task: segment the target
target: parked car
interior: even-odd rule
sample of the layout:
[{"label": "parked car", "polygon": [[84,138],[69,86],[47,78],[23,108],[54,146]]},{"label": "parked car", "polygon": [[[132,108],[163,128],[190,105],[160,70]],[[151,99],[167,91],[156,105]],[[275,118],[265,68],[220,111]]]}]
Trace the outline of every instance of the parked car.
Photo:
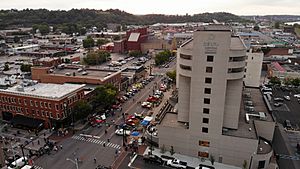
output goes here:
[{"label": "parked car", "polygon": [[164,155],[161,155],[160,157],[163,161],[167,162],[168,160],[172,160],[176,158]]},{"label": "parked car", "polygon": [[284,100],[285,99],[289,101],[290,101],[290,96],[284,96]]},{"label": "parked car", "polygon": [[275,107],[279,107],[283,105],[283,103],[281,102],[275,102],[274,105]]},{"label": "parked car", "polygon": [[143,158],[143,160],[147,163],[153,163],[161,165],[163,164],[163,160],[159,157],[156,155],[145,155]]},{"label": "parked car", "polygon": [[274,98],[274,101],[279,101],[277,102],[284,101],[284,99],[282,98]]},{"label": "parked car", "polygon": [[151,108],[152,107],[152,103],[148,102],[144,102],[140,105],[144,108]]},{"label": "parked car", "polygon": [[294,97],[296,98],[300,98],[300,94],[295,94]]},{"label": "parked car", "polygon": [[124,136],[123,135],[125,132],[125,135],[129,136],[131,133],[131,131],[129,130],[125,130],[121,128],[119,130],[118,128],[115,132],[116,135]]},{"label": "parked car", "polygon": [[186,169],[187,167],[187,162],[184,162],[177,159],[172,159],[174,160],[168,160],[166,165],[169,166],[182,169]]}]

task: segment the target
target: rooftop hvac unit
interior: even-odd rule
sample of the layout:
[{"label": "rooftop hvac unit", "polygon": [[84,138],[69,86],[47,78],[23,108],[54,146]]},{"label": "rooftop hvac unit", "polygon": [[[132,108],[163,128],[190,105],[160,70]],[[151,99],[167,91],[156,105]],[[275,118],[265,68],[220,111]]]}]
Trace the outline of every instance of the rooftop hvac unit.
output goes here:
[{"label": "rooftop hvac unit", "polygon": [[24,87],[22,85],[18,85],[20,86],[17,86],[16,90],[17,88],[17,91],[22,92],[24,92]]}]

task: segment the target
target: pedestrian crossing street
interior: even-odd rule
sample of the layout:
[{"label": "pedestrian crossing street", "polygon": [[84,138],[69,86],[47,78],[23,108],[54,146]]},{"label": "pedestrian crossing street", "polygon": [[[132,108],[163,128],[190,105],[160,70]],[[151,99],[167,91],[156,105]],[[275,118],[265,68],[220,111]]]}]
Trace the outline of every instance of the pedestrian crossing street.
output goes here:
[{"label": "pedestrian crossing street", "polygon": [[72,138],[77,140],[89,142],[101,145],[102,145],[102,147],[105,142],[105,146],[110,147],[116,149],[121,149],[121,146],[120,145],[109,142],[110,143],[101,140],[92,138],[88,138],[77,135],[73,135]]}]

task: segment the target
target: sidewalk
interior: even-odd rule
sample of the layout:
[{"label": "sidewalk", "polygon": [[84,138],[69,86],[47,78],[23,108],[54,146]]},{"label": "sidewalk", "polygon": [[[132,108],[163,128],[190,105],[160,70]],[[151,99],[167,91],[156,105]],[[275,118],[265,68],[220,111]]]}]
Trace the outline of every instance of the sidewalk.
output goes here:
[{"label": "sidewalk", "polygon": [[[194,157],[184,155],[175,153],[176,154],[171,155],[170,152],[166,151],[165,153],[161,153],[161,150],[156,148],[153,149],[152,154],[159,156],[164,155],[168,156],[173,157],[180,160],[180,161],[184,161],[187,162],[188,166],[192,167],[196,167],[200,165],[198,164],[203,164],[205,165],[212,166],[211,162],[207,159],[202,159]],[[239,167],[233,166],[224,164],[222,163],[214,162],[214,164],[213,166],[217,169],[242,169]],[[144,155],[148,154],[149,148],[148,146],[147,148],[143,155]],[[202,161],[203,160],[205,161]]]}]

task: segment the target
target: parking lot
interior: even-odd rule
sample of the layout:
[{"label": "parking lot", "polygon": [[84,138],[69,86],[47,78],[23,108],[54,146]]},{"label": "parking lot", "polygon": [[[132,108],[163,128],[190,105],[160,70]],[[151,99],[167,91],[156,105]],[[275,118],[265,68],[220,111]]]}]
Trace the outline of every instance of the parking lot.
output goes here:
[{"label": "parking lot", "polygon": [[290,98],[290,100],[284,99],[283,103],[284,104],[276,108],[274,105],[274,100],[272,100],[271,104],[273,109],[273,114],[275,117],[277,122],[284,124],[285,119],[286,120],[290,120],[291,123],[294,129],[300,129],[300,103],[299,103],[297,98],[294,97],[295,94],[299,94],[297,89],[289,88],[285,88],[273,87],[273,99],[275,98],[284,98],[284,96],[289,96]]}]

